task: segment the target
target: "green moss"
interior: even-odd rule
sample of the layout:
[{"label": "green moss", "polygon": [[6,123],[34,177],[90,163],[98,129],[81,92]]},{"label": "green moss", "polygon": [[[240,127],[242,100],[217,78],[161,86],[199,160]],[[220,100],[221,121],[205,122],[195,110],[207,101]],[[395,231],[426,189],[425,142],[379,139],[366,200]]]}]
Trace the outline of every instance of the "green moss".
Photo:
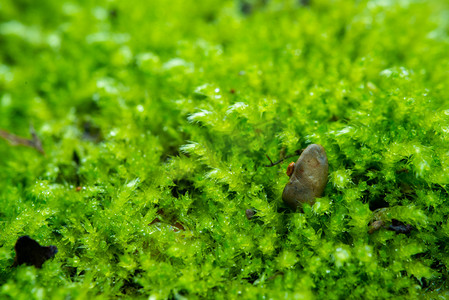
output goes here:
[{"label": "green moss", "polygon": [[[128,297],[174,299],[289,298],[397,298],[448,297],[449,202],[449,116],[447,96],[449,57],[448,4],[443,1],[329,1],[325,0],[297,1],[133,1],[46,1],[7,0],[0,3],[0,127],[21,136],[29,136],[28,127],[32,122],[43,142],[46,157],[29,148],[12,147],[0,139],[0,299],[72,299]],[[288,161],[268,169],[266,154],[274,161],[316,142],[325,146],[331,168],[324,197],[301,212],[291,212],[281,200]],[[12,268],[16,238],[26,233],[44,245],[56,245],[60,252],[40,269],[23,266]],[[413,227],[409,234],[399,234],[382,228],[371,234],[367,233],[375,208],[388,207],[383,217],[386,222],[395,219]],[[244,215],[249,207],[257,212],[250,221]]]}]

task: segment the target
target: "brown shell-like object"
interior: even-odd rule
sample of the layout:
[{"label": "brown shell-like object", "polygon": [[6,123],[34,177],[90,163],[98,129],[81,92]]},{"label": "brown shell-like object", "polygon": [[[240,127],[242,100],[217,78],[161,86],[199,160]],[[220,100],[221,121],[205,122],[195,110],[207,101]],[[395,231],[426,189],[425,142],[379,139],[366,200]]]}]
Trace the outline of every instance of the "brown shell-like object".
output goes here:
[{"label": "brown shell-like object", "polygon": [[284,189],[282,196],[283,201],[290,207],[295,210],[302,207],[303,203],[308,203],[312,206],[315,202],[315,198],[321,197],[323,193],[328,180],[328,161],[325,150],[321,145],[315,144],[311,144],[304,150],[294,165],[294,169],[290,174],[290,179]]}]

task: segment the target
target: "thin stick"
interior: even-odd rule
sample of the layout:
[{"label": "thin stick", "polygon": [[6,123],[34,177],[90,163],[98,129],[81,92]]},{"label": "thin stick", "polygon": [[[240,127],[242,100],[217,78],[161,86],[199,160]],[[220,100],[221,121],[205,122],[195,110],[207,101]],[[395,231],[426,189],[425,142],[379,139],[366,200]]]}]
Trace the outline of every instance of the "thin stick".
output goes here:
[{"label": "thin stick", "polygon": [[267,154],[266,157],[270,160],[271,164],[267,165],[264,165],[264,167],[272,167],[283,162],[285,160],[289,158],[294,157],[301,154],[303,151],[303,149],[297,149],[294,154],[290,155],[287,156],[274,163],[272,161]]},{"label": "thin stick", "polygon": [[268,159],[271,163],[273,166],[273,162],[270,157],[266,154],[265,154]]},{"label": "thin stick", "polygon": [[30,125],[30,132],[32,136],[32,139],[28,139],[15,135],[4,130],[0,129],[0,137],[5,139],[6,140],[13,146],[19,146],[17,145],[33,148],[35,149],[44,155],[45,155],[45,153],[43,149],[41,140],[40,140],[35,131],[32,125]]}]

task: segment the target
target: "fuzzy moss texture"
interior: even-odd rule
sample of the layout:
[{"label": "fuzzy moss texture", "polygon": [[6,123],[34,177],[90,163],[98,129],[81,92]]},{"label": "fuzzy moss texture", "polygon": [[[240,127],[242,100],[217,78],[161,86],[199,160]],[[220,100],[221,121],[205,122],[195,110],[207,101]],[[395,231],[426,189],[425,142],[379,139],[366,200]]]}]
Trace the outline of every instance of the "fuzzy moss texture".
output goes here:
[{"label": "fuzzy moss texture", "polygon": [[[13,147],[0,139],[0,299],[108,299],[112,298],[173,299],[309,299],[449,297],[449,199],[447,187],[449,180],[449,3],[445,1],[380,0],[242,1],[203,0],[115,1],[4,0],[0,2],[0,128],[27,138],[31,122],[42,140],[46,155],[25,147]],[[323,197],[302,211],[293,212],[282,202],[281,195],[288,178],[284,172],[290,160],[270,168],[266,154],[274,161],[314,142],[325,146],[329,160],[329,180]],[[16,239],[25,233],[44,245],[56,245],[60,252],[40,269],[29,266],[12,267]],[[413,227],[408,235],[381,228],[370,235],[367,230],[375,209],[387,207],[387,220],[395,219]],[[248,207],[257,212],[251,221],[244,216]]]}]

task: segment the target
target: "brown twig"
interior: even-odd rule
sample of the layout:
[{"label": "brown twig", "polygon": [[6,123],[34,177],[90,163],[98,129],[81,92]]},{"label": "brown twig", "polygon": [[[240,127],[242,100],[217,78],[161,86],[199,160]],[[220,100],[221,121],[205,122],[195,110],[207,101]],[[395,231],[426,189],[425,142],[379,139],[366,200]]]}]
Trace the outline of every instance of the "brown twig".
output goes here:
[{"label": "brown twig", "polygon": [[268,278],[267,281],[270,281],[274,279],[279,276],[283,276],[284,274],[284,272],[280,271],[276,271],[273,275]]},{"label": "brown twig", "polygon": [[42,154],[45,155],[45,153],[43,149],[41,140],[40,140],[35,131],[32,125],[30,125],[30,134],[31,132],[32,139],[27,139],[13,134],[5,130],[0,129],[0,137],[5,139],[6,140],[13,146],[24,146],[36,149],[38,151]]},{"label": "brown twig", "polygon": [[273,162],[270,157],[266,154],[265,154],[268,159],[273,166]]},{"label": "brown twig", "polygon": [[266,153],[266,156],[269,160],[271,163],[272,164],[266,165],[263,166],[266,167],[272,167],[283,162],[284,161],[289,158],[294,157],[301,154],[302,153],[304,149],[297,149],[294,154],[286,156],[278,161],[273,163],[272,161]]}]

